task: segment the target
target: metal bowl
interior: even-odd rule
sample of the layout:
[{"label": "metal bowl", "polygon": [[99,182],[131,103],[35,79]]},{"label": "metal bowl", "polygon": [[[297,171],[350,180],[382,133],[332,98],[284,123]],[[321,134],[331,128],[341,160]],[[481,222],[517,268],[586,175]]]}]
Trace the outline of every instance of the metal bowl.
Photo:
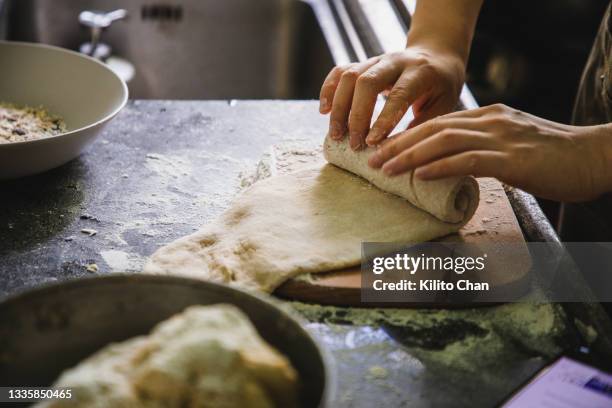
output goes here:
[{"label": "metal bowl", "polygon": [[62,371],[73,366],[105,345],[147,333],[158,323],[194,304],[204,305],[226,303],[237,306],[248,316],[263,338],[287,357],[299,373],[301,382],[300,399],[302,407],[327,407],[330,397],[330,375],[327,354],[294,318],[262,297],[218,284],[179,277],[126,274],[114,274],[105,276],[77,279],[47,285],[12,296],[0,303],[0,386],[47,386],[53,383]]},{"label": "metal bowl", "polygon": [[106,123],[120,111],[127,101],[128,93],[126,84],[107,66],[87,56],[57,47],[39,44],[0,41],[0,102],[37,107],[42,106],[51,113],[64,119],[68,131],[59,135],[36,140],[0,144],[0,179],[16,178],[42,172],[63,164],[77,157],[81,152],[95,137]]}]

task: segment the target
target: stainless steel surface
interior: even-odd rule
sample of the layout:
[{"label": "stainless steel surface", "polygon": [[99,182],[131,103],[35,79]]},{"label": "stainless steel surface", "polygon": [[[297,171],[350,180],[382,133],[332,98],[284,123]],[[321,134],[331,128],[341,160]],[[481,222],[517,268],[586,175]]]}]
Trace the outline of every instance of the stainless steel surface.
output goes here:
[{"label": "stainless steel surface", "polygon": [[137,98],[176,99],[276,98],[303,99],[316,98],[322,81],[334,64],[335,55],[341,61],[347,54],[341,50],[331,51],[327,44],[333,44],[337,48],[342,42],[335,27],[322,27],[319,21],[326,25],[334,24],[334,20],[326,1],[272,0],[176,0],[168,3],[149,0],[7,0],[7,39],[47,43],[77,50],[81,44],[90,40],[90,32],[78,24],[79,13],[84,10],[110,10],[124,7],[130,15],[129,19],[113,26],[104,33],[103,41],[113,49],[113,56],[120,57],[135,65],[136,73],[130,84],[130,97]]},{"label": "stainless steel surface", "polygon": [[46,386],[53,382],[62,370],[73,366],[87,356],[111,342],[120,341],[149,332],[154,325],[194,304],[204,305],[226,303],[239,307],[250,319],[264,339],[289,358],[300,375],[301,386],[300,401],[303,408],[325,406],[331,396],[331,379],[327,354],[293,318],[262,297],[208,282],[176,277],[129,274],[115,274],[99,277],[74,280],[39,288],[9,298],[0,304],[0,385]]}]

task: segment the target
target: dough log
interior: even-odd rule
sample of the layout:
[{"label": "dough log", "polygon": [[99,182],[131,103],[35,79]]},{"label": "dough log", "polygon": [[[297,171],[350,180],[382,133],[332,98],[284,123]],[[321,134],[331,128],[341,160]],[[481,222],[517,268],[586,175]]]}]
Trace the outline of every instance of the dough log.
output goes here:
[{"label": "dough log", "polygon": [[342,141],[331,140],[328,135],[324,143],[324,154],[327,161],[339,167],[362,177],[382,190],[389,192],[404,198],[417,207],[431,214],[440,220],[449,223],[465,224],[470,220],[477,208],[479,200],[479,189],[477,181],[472,177],[456,177],[432,181],[423,181],[413,176],[413,171],[393,177],[388,177],[379,170],[370,168],[367,163],[369,157],[375,152],[375,148],[371,147],[355,153],[349,146],[347,137]]}]

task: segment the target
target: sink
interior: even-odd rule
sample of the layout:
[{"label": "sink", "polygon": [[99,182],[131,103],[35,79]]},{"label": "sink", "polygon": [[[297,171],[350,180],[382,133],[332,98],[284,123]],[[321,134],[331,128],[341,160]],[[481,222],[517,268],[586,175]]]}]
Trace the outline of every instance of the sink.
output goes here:
[{"label": "sink", "polygon": [[135,75],[129,83],[130,97],[148,99],[306,99],[318,97],[319,87],[325,76],[336,62],[318,18],[317,8],[326,2],[291,0],[128,0],[5,0],[3,11],[5,25],[2,30],[8,40],[41,42],[76,50],[89,39],[89,32],[78,23],[79,12],[86,10],[108,11],[123,8],[129,12],[126,20],[114,22],[102,35],[102,41],[112,47],[112,55],[128,61],[135,67]]}]

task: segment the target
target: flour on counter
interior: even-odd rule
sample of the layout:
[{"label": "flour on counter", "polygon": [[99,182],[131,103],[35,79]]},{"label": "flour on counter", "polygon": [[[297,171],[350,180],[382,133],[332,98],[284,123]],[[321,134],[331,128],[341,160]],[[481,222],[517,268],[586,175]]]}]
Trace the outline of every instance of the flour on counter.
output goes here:
[{"label": "flour on counter", "polygon": [[98,231],[93,229],[85,228],[84,228],[80,231],[85,234],[86,234],[91,237],[97,234]]},{"label": "flour on counter", "polygon": [[165,240],[169,241],[183,234],[191,232],[194,225],[199,225],[223,212],[239,190],[239,181],[238,172],[252,167],[253,161],[237,159],[224,154],[214,154],[205,150],[194,152],[174,149],[171,154],[151,152],[143,156],[143,164],[149,172],[147,177],[137,179],[126,173],[122,174],[121,187],[117,188],[118,193],[128,188],[130,183],[137,183],[140,192],[137,196],[126,198],[121,197],[113,202],[112,212],[121,216],[114,215],[113,230],[104,234],[105,245],[121,249],[132,245],[133,240],[138,239],[145,242]]},{"label": "flour on counter", "polygon": [[264,153],[255,167],[240,173],[240,188],[244,189],[249,187],[257,181],[280,174],[284,174],[306,168],[316,164],[320,164],[324,162],[322,151],[322,145],[311,140],[289,140],[272,146],[266,153]]},{"label": "flour on counter", "polygon": [[101,251],[100,254],[107,265],[108,265],[112,272],[132,272],[141,270],[145,260],[140,256],[117,250],[107,250],[105,251]]},{"label": "flour on counter", "polygon": [[99,270],[99,268],[97,264],[93,263],[91,264],[89,264],[85,265],[86,271],[90,273],[97,273]]},{"label": "flour on counter", "polygon": [[174,178],[190,175],[192,170],[189,162],[181,157],[168,156],[156,153],[150,153],[146,155],[146,166],[151,170],[161,175],[165,175]]},{"label": "flour on counter", "polygon": [[368,377],[374,379],[386,379],[389,375],[389,373],[387,369],[381,366],[375,365],[376,366],[371,366],[368,370]]}]

